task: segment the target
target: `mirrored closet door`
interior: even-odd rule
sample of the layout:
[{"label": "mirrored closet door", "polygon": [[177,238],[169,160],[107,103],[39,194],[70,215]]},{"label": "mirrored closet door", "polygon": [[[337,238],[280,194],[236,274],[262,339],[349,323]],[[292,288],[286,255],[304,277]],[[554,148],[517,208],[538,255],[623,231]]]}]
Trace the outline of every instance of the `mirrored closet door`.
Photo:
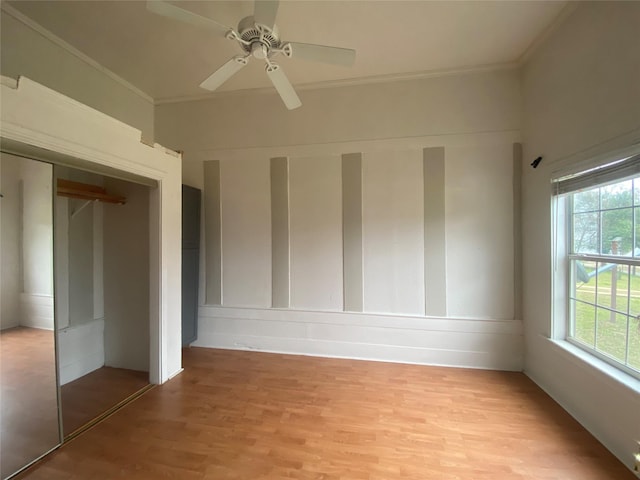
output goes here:
[{"label": "mirrored closet door", "polygon": [[56,165],[54,169],[54,219],[56,314],[62,429],[65,440],[79,433],[149,385],[149,205],[150,189],[145,186],[87,171]]},{"label": "mirrored closet door", "polygon": [[1,196],[0,237],[1,268],[0,327],[0,428],[0,479],[7,479],[149,387],[149,304],[149,216],[151,189],[147,186],[97,174],[2,153],[0,159]]},{"label": "mirrored closet door", "polygon": [[0,308],[0,476],[4,480],[51,450],[61,443],[59,416],[54,327],[53,264],[53,170],[50,164],[2,153],[0,159],[0,285],[1,289]]}]

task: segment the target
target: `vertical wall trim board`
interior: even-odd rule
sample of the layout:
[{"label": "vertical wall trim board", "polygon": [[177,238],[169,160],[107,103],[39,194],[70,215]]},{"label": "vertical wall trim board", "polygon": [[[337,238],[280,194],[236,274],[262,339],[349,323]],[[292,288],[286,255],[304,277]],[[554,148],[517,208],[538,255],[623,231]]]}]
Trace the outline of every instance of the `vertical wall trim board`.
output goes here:
[{"label": "vertical wall trim board", "polygon": [[425,315],[430,316],[446,316],[447,312],[446,279],[446,243],[445,220],[445,151],[444,147],[423,148],[424,203],[424,254],[425,296]]},{"label": "vertical wall trim board", "polygon": [[523,156],[521,143],[513,143],[513,226],[514,230],[513,234],[514,238],[514,319],[522,319],[522,237],[521,206],[522,170],[522,160]]},{"label": "vertical wall trim board", "polygon": [[205,217],[205,237],[206,286],[206,304],[211,305],[222,305],[222,262],[221,239],[221,217],[220,194],[220,163],[217,159],[203,162],[204,169],[205,199],[204,203]]},{"label": "vertical wall trim board", "polygon": [[103,204],[99,202],[93,202],[93,229],[94,233],[93,238],[93,263],[94,267],[93,272],[93,294],[94,300],[93,315],[93,319],[99,319],[104,317],[104,235],[103,231],[104,219]]},{"label": "vertical wall trim board", "polygon": [[363,257],[362,234],[362,153],[342,154],[342,188],[343,210],[343,277],[344,299],[344,311],[363,312]]},{"label": "vertical wall trim board", "polygon": [[270,158],[271,204],[272,234],[272,308],[288,308],[290,303],[290,242],[289,233],[290,229],[289,220],[289,161],[287,157]]}]

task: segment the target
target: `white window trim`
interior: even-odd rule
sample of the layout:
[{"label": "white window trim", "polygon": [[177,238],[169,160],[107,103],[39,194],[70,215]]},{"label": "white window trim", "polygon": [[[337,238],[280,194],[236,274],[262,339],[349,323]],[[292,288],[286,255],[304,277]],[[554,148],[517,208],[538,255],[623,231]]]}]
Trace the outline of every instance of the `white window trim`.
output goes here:
[{"label": "white window trim", "polygon": [[[551,321],[550,340],[561,348],[599,370],[629,386],[640,393],[640,374],[627,366],[570,337],[569,338],[571,317],[570,308],[570,259],[582,257],[600,261],[613,260],[617,263],[640,266],[640,259],[636,258],[598,255],[569,254],[570,234],[567,229],[568,215],[568,203],[565,196],[576,190],[559,191],[558,184],[564,179],[573,179],[584,173],[588,179],[580,184],[580,188],[600,186],[621,181],[632,176],[636,176],[640,167],[640,148],[636,146],[624,150],[625,154],[610,155],[606,157],[600,156],[597,163],[582,164],[582,168],[576,165],[574,169],[556,173],[552,178],[552,200],[551,204],[552,232],[552,242]],[[614,179],[610,176],[601,176],[599,181],[600,170],[608,164],[617,165],[631,159],[624,168],[617,168],[620,176]]]},{"label": "white window trim", "polygon": [[640,380],[615,366],[595,356],[591,353],[581,348],[566,340],[550,338],[548,340],[571,358],[573,362],[581,366],[585,364],[614,381],[623,385],[640,395]]}]

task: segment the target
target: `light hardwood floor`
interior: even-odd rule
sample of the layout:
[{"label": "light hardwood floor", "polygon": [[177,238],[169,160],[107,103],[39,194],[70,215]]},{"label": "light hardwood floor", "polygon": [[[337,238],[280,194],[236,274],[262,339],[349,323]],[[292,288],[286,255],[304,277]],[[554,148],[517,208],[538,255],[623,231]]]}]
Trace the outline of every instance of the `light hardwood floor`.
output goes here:
[{"label": "light hardwood floor", "polygon": [[131,396],[148,385],[148,372],[136,371],[118,368],[102,367],[61,387],[61,402],[63,425],[63,432],[65,437],[73,433],[105,412],[115,405]]},{"label": "light hardwood floor", "polygon": [[[45,330],[23,327],[17,327],[0,332],[0,478],[4,478],[22,467],[30,461],[45,453],[60,443],[55,361],[54,332]],[[116,368],[103,367],[62,386],[60,390],[64,434],[69,435],[112,407],[148,385],[148,373]]]},{"label": "light hardwood floor", "polygon": [[31,459],[36,458],[56,446],[59,442],[56,376],[55,369],[54,332],[45,330],[22,327],[17,327],[0,331],[0,456],[0,479],[19,469]]},{"label": "light hardwood floor", "polygon": [[595,439],[523,374],[218,350],[193,348],[184,351],[184,372],[162,386],[154,388],[76,438],[18,478],[22,480],[137,479],[302,479],[306,480],[365,479],[462,479],[485,480],[508,479],[619,480],[636,478]]}]

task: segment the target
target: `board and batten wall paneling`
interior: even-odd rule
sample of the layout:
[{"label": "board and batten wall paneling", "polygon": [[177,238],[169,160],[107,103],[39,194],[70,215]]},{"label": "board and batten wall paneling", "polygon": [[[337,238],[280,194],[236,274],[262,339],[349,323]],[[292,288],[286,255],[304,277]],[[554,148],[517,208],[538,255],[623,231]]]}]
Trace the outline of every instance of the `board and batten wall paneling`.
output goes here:
[{"label": "board and batten wall paneling", "polygon": [[271,305],[271,226],[269,170],[269,161],[244,159],[230,162],[224,161],[220,162],[220,185],[222,261],[222,276],[223,304],[237,306],[254,306],[267,307]]},{"label": "board and batten wall paneling", "polygon": [[270,158],[271,215],[271,235],[272,275],[271,279],[272,291],[272,308],[288,308],[290,303],[290,279],[289,275],[290,261],[289,216],[289,161],[287,157]]},{"label": "board and batten wall paneling", "polygon": [[362,233],[362,153],[356,153],[342,154],[342,192],[343,236],[343,273],[344,295],[344,311],[363,312]]},{"label": "board and batten wall paneling", "polygon": [[437,318],[433,317],[387,315],[346,312],[323,312],[204,306],[201,310],[199,338],[193,346],[264,351],[409,363],[520,371],[522,363],[522,323],[509,320]]},{"label": "board and batten wall paneling", "polygon": [[445,200],[447,251],[447,312],[449,316],[503,319],[513,319],[514,314],[513,161],[512,143],[471,147],[452,147],[446,149],[446,196]]},{"label": "board and batten wall paneling", "polygon": [[522,222],[521,213],[522,203],[521,199],[522,189],[522,169],[523,151],[521,143],[513,143],[513,228],[514,250],[514,319],[522,319]]},{"label": "board and batten wall paneling", "polygon": [[380,151],[363,154],[362,171],[363,233],[364,311],[368,312],[425,315],[424,260],[423,163],[422,150],[405,150],[401,151]]},{"label": "board and batten wall paneling", "polygon": [[220,162],[216,160],[203,161],[205,187],[204,194],[205,236],[205,270],[206,274],[205,299],[206,304],[219,306],[222,302],[222,267],[221,234],[220,181]]},{"label": "board and batten wall paneling", "polygon": [[423,171],[424,181],[423,185],[424,195],[424,263],[425,285],[425,313],[429,316],[446,316],[447,312],[446,303],[447,296],[446,287],[446,242],[445,219],[445,147],[433,147],[423,149]]},{"label": "board and batten wall paneling", "polygon": [[290,267],[291,283],[291,308],[309,310],[343,310],[342,201],[341,166],[341,156],[328,156],[326,157],[292,158],[289,165],[291,263]]}]

